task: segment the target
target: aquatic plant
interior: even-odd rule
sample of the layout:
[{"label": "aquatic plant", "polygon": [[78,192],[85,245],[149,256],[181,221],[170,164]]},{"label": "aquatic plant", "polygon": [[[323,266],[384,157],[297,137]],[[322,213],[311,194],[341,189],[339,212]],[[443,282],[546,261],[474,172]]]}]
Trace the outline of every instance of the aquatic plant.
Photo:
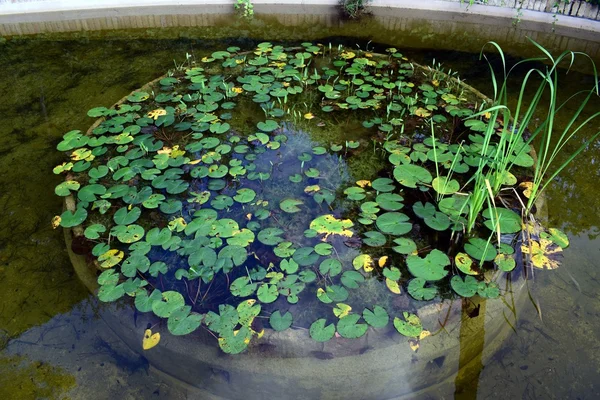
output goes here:
[{"label": "aquatic plant", "polygon": [[347,18],[356,19],[365,14],[366,11],[365,8],[369,0],[340,0],[339,5],[341,11],[343,16]]},{"label": "aquatic plant", "polygon": [[252,2],[252,0],[236,0],[234,7],[241,17],[245,18],[250,19],[254,16],[254,6]]},{"label": "aquatic plant", "polygon": [[[202,328],[214,335],[223,352],[240,353],[264,334],[262,319],[275,331],[305,327],[314,341],[325,342],[337,335],[346,338],[362,337],[369,329],[384,330],[390,325],[405,337],[422,338],[428,336],[415,312],[422,302],[445,297],[499,297],[501,290],[486,271],[513,271],[521,254],[531,254],[534,267],[554,268],[554,256],[569,243],[563,233],[525,224],[525,230],[540,232],[530,237],[538,246],[519,240],[523,217],[518,196],[497,198],[486,179],[497,163],[493,156],[503,140],[485,132],[503,122],[481,112],[483,99],[438,73],[434,77],[392,47],[384,54],[304,43],[297,47],[285,47],[265,42],[248,52],[232,46],[171,72],[125,98],[113,108],[95,107],[87,113],[98,120],[87,133],[68,131],[56,148],[69,158],[53,171],[67,178],[55,188],[56,195],[76,199],[53,223],[68,229],[81,226],[84,239],[78,250],[89,255],[98,269],[99,299],[107,303],[131,296],[136,308],[165,320],[169,333],[181,336]],[[355,134],[331,143],[325,133],[338,125],[337,118],[354,119]],[[505,154],[528,174],[534,162],[525,143]],[[368,176],[355,176],[351,164],[367,156],[376,158],[377,169]],[[480,178],[486,184],[488,208],[469,216]],[[156,346],[161,336],[151,330],[144,333],[144,348]],[[500,187],[517,187],[524,180],[509,172]],[[404,287],[411,297],[406,308],[395,302]],[[501,241],[490,240],[496,231],[504,234]],[[466,236],[467,216],[475,223]]]}]

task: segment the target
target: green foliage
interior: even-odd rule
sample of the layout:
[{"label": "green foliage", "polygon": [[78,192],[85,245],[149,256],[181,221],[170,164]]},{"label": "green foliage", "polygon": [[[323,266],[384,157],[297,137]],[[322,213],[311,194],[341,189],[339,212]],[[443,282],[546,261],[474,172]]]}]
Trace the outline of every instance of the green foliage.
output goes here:
[{"label": "green foliage", "polygon": [[[508,188],[520,183],[508,168],[498,169],[499,159],[527,169],[530,164],[529,144],[522,141],[506,144],[518,147],[503,151],[500,122],[472,112],[473,105],[449,83],[415,73],[415,67],[393,48],[384,55],[303,43],[295,49],[264,42],[248,53],[234,46],[213,53],[160,79],[153,87],[132,93],[115,110],[96,106],[88,115],[102,118],[87,136],[78,131],[67,132],[57,147],[70,159],[53,170],[70,176],[54,190],[59,197],[76,196],[78,203],[74,211],[67,210],[53,222],[67,228],[83,225],[85,238],[95,243],[92,253],[103,271],[98,278],[100,300],[109,302],[132,297],[136,308],[163,318],[170,333],[183,336],[203,327],[213,332],[223,352],[238,354],[263,335],[254,318],[268,319],[271,330],[307,327],[312,338],[323,343],[335,337],[359,338],[370,328],[384,328],[392,317],[396,329],[405,336],[418,337],[423,329],[419,318],[396,307],[391,297],[402,295],[402,286],[416,300],[424,302],[450,295],[449,287],[459,296],[499,297],[500,292],[496,284],[483,282],[483,272],[493,267],[509,273],[516,267],[513,247],[493,240],[489,232],[518,233],[523,219],[518,210],[496,207],[497,193],[489,178],[495,176]],[[373,132],[373,151],[364,139],[326,144],[319,134],[335,113],[359,116],[366,133]],[[569,243],[566,235],[551,229],[539,236],[545,248]],[[348,165],[364,164],[365,159],[378,165],[371,176],[349,176]],[[382,296],[372,308],[364,308],[373,285],[381,285],[390,298]],[[466,132],[464,143],[453,143],[449,130],[457,124]],[[285,303],[318,313],[331,307],[334,315],[316,315],[285,309]],[[535,262],[545,262],[540,244],[531,251]],[[239,109],[249,110],[249,117],[234,114]],[[471,230],[469,239],[454,233]],[[251,2],[239,2],[238,9],[244,9]],[[415,132],[403,131],[409,125],[415,126]],[[363,312],[351,312],[354,305]]]}]

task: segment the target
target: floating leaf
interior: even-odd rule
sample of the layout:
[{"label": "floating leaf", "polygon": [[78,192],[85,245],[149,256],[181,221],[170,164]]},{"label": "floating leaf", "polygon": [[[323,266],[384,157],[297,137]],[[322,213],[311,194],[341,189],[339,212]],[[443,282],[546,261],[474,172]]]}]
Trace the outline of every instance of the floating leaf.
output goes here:
[{"label": "floating leaf", "polygon": [[259,232],[257,237],[260,242],[264,244],[273,246],[285,240],[279,236],[285,232],[278,228],[266,228]]},{"label": "floating leaf", "polygon": [[373,270],[374,266],[374,262],[371,256],[367,254],[361,254],[354,258],[352,263],[354,267],[356,270],[360,270],[361,268],[365,270],[365,272],[370,272]]},{"label": "floating leaf", "polygon": [[499,225],[500,233],[515,233],[521,231],[522,224],[521,217],[513,211],[505,208],[498,207],[496,208],[488,208],[483,211],[482,216],[488,219],[483,223],[487,228],[495,232],[496,230],[496,224]]},{"label": "floating leaf", "polygon": [[282,200],[280,203],[280,207],[284,212],[291,213],[296,213],[302,210],[297,206],[304,204],[301,200],[290,198],[289,198]]},{"label": "floating leaf", "polygon": [[338,275],[342,270],[342,265],[340,261],[336,259],[327,259],[323,261],[322,261],[320,265],[319,266],[319,270],[322,275],[324,275],[328,274],[332,277]]},{"label": "floating leaf", "polygon": [[376,223],[377,227],[384,233],[393,235],[398,236],[408,233],[412,228],[412,224],[409,220],[408,216],[402,213],[394,212],[388,212],[381,215],[377,218]]},{"label": "floating leaf", "polygon": [[357,323],[361,316],[358,314],[351,314],[343,317],[338,321],[337,326],[337,331],[342,337],[352,339],[360,337],[364,335],[368,329],[368,325],[362,324]]},{"label": "floating leaf", "polygon": [[471,238],[467,244],[465,244],[464,248],[467,254],[468,254],[476,260],[489,261],[493,260],[496,256],[497,252],[493,245],[490,242],[480,238]]},{"label": "floating leaf", "polygon": [[530,255],[529,260],[534,267],[542,269],[555,269],[559,267],[560,263],[556,257],[562,254],[562,248],[551,241],[547,239],[540,238],[540,241],[531,240],[526,244],[521,245],[522,253]]},{"label": "floating leaf", "polygon": [[277,331],[282,331],[287,329],[291,327],[293,320],[293,316],[289,311],[282,315],[278,309],[270,316],[269,321],[271,328]]},{"label": "floating leaf", "polygon": [[326,342],[330,340],[334,335],[336,331],[335,325],[333,324],[326,325],[326,320],[322,318],[312,323],[309,330],[310,335],[312,339],[318,342]]},{"label": "floating leaf", "polygon": [[422,258],[417,255],[412,255],[407,257],[407,265],[409,270],[412,275],[418,278],[422,278],[428,281],[436,281],[442,279],[449,273],[444,267],[450,265],[450,261],[447,255],[439,250],[434,249],[424,258]]},{"label": "floating leaf", "polygon": [[202,315],[195,313],[190,313],[189,306],[184,306],[173,312],[169,317],[167,322],[167,326],[170,333],[174,335],[185,335],[190,333],[196,330],[200,326],[202,319]]},{"label": "floating leaf", "polygon": [[508,272],[512,271],[516,266],[516,261],[512,255],[501,253],[500,253],[494,258],[494,262],[498,267],[499,269],[503,271]]},{"label": "floating leaf", "polygon": [[473,261],[466,253],[458,252],[455,257],[455,264],[458,269],[464,273],[468,275],[478,275],[479,271],[472,268],[473,266]]},{"label": "floating leaf", "polygon": [[389,315],[383,307],[376,305],[373,309],[373,311],[367,308],[364,309],[363,314],[363,319],[370,325],[375,328],[382,328],[386,326],[389,322]]},{"label": "floating leaf", "polygon": [[142,344],[143,350],[148,350],[154,347],[159,343],[160,339],[160,334],[161,333],[157,332],[153,334],[151,329],[147,329],[144,333],[144,338],[143,336]]},{"label": "floating leaf", "polygon": [[342,303],[337,303],[333,310],[334,315],[339,318],[342,318],[348,315],[352,309],[352,307],[346,304]]},{"label": "floating leaf", "polygon": [[350,289],[357,289],[360,283],[364,282],[365,280],[364,276],[358,272],[349,270],[344,272],[341,277],[341,283],[345,286]]},{"label": "floating leaf", "polygon": [[407,312],[403,312],[404,320],[397,317],[393,319],[394,326],[398,332],[405,336],[410,337],[419,337],[419,336],[423,330],[421,322],[418,316]]},{"label": "floating leaf", "polygon": [[320,234],[325,234],[326,237],[330,235],[339,235],[347,237],[351,237],[353,233],[347,228],[351,228],[353,225],[352,221],[348,219],[344,220],[336,219],[333,215],[327,214],[329,215],[323,215],[313,220],[310,224],[310,229],[314,230]]},{"label": "floating leaf", "polygon": [[416,188],[416,184],[427,184],[431,183],[433,178],[429,172],[425,168],[411,164],[404,164],[395,167],[393,173],[395,178],[398,182],[404,186],[412,188]]},{"label": "floating leaf", "polygon": [[427,301],[432,299],[436,296],[437,292],[436,288],[426,287],[425,286],[427,282],[424,278],[415,278],[410,280],[407,288],[408,292],[411,296],[417,300],[423,300]]},{"label": "floating leaf", "polygon": [[453,289],[456,293],[462,297],[466,297],[466,298],[474,296],[478,290],[479,284],[475,278],[469,275],[466,276],[464,280],[458,275],[452,277],[451,282],[450,282]]}]

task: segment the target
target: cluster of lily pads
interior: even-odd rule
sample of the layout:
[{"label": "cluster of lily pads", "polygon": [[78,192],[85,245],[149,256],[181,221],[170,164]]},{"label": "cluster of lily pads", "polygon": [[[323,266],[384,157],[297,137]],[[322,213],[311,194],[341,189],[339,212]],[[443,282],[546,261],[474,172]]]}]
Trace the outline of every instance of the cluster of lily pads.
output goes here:
[{"label": "cluster of lily pads", "polygon": [[[491,207],[482,212],[476,232],[468,237],[464,229],[469,205],[470,176],[482,159],[482,134],[489,122],[485,117],[463,120],[475,113],[480,101],[464,93],[454,82],[433,79],[392,48],[381,54],[303,43],[299,47],[287,48],[264,42],[248,52],[233,46],[166,75],[145,89],[133,93],[113,108],[97,107],[87,113],[100,121],[87,133],[68,131],[56,148],[70,158],[53,171],[67,176],[56,188],[56,195],[76,197],[76,207],[55,218],[55,224],[69,229],[81,225],[98,269],[99,300],[109,302],[133,296],[136,309],[164,318],[170,333],[183,336],[203,327],[213,333],[223,351],[237,354],[248,347],[253,337],[262,337],[265,325],[276,331],[306,327],[315,341],[325,342],[336,336],[358,339],[370,329],[382,330],[391,323],[400,334],[418,339],[425,332],[415,311],[420,302],[440,297],[498,297],[501,290],[485,271],[497,269],[508,272],[515,268],[517,254],[530,253],[534,266],[556,268],[554,255],[569,243],[558,230],[544,231],[524,220],[512,202],[519,196],[506,200],[507,207]],[[345,114],[363,119],[364,139],[325,144],[311,139],[310,130],[332,125],[332,116]],[[347,162],[365,152],[375,152],[382,168],[374,177],[353,177]],[[534,162],[525,143],[512,155],[524,178]],[[527,181],[507,172],[505,186],[526,188]],[[402,294],[403,286],[415,301],[402,309],[394,299]],[[521,239],[523,227],[530,233],[528,242]]]}]

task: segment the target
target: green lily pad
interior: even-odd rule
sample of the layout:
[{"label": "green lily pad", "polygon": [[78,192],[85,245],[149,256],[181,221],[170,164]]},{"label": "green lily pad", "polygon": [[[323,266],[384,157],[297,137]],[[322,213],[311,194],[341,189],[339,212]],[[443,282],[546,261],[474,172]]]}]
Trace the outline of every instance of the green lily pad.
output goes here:
[{"label": "green lily pad", "polygon": [[114,222],[118,225],[129,225],[137,221],[141,215],[141,210],[139,207],[135,207],[130,210],[128,210],[126,206],[117,210],[113,216]]},{"label": "green lily pad", "polygon": [[[488,219],[483,223],[487,228],[495,232],[497,227],[494,225],[498,223],[501,233],[516,233],[521,231],[522,225],[521,217],[513,211],[505,208],[498,207],[492,209],[488,208],[483,211],[482,216]],[[493,222],[491,218],[492,214],[494,217]]]},{"label": "green lily pad", "polygon": [[473,261],[466,253],[458,252],[455,257],[455,264],[458,269],[462,272],[468,275],[478,275],[480,271],[473,269]]},{"label": "green lily pad", "polygon": [[291,213],[296,213],[301,211],[301,210],[298,206],[303,204],[304,203],[300,200],[291,198],[288,198],[281,201],[279,206],[284,212]]},{"label": "green lily pad", "polygon": [[363,242],[364,243],[372,247],[380,247],[385,245],[387,241],[386,236],[381,233],[377,231],[369,231],[362,234],[364,235]]},{"label": "green lily pad", "polygon": [[260,242],[264,244],[273,246],[285,240],[279,236],[285,232],[278,228],[265,228],[259,232],[257,237]]},{"label": "green lily pad", "polygon": [[293,320],[293,316],[289,311],[282,315],[278,309],[270,316],[269,321],[271,328],[277,331],[282,331],[287,329],[291,327]]},{"label": "green lily pad", "polygon": [[278,298],[279,294],[278,290],[276,285],[266,284],[268,283],[264,283],[257,289],[257,297],[261,302],[266,304],[274,302]]},{"label": "green lily pad", "polygon": [[466,298],[474,296],[478,290],[479,284],[475,278],[469,275],[468,275],[463,279],[458,274],[452,277],[450,284],[453,290],[459,295]]},{"label": "green lily pad", "polygon": [[351,314],[343,317],[338,321],[337,326],[337,331],[342,337],[352,339],[357,338],[363,336],[366,332],[368,328],[368,324],[357,323],[361,316],[358,314]]},{"label": "green lily pad", "polygon": [[497,256],[497,252],[492,243],[480,238],[471,238],[468,242],[464,247],[465,251],[469,255],[474,259],[478,261],[491,261]]},{"label": "green lily pad", "polygon": [[174,335],[185,335],[190,333],[196,330],[200,326],[202,319],[202,315],[195,313],[189,313],[189,306],[184,306],[172,312],[168,318],[167,327],[170,333]]},{"label": "green lily pad", "polygon": [[84,232],[84,236],[88,239],[95,240],[93,239],[98,239],[102,233],[106,232],[106,228],[104,225],[100,224],[94,224],[87,227]]},{"label": "green lily pad", "polygon": [[428,281],[436,281],[445,277],[449,272],[444,268],[450,264],[450,261],[447,255],[439,250],[434,249],[424,258],[422,258],[417,255],[412,255],[408,256],[406,261],[410,273],[417,278],[422,278]]},{"label": "green lily pad", "polygon": [[326,342],[333,338],[334,334],[335,336],[336,328],[334,324],[326,325],[326,321],[323,317],[313,322],[310,327],[309,332],[312,339],[318,342]]},{"label": "green lily pad", "polygon": [[394,168],[394,178],[402,185],[411,188],[416,188],[416,184],[428,184],[432,182],[432,177],[428,170],[422,167],[416,165],[410,164],[402,164]]},{"label": "green lily pad", "polygon": [[372,311],[366,307],[363,311],[363,319],[370,325],[375,328],[382,328],[386,326],[389,322],[389,315],[386,310],[382,307],[378,305],[375,305]]},{"label": "green lily pad", "polygon": [[326,275],[328,274],[332,277],[338,275],[342,270],[342,264],[339,260],[330,258],[330,259],[323,260],[319,266],[319,270],[322,275]]},{"label": "green lily pad", "polygon": [[407,288],[408,292],[411,296],[417,300],[423,300],[427,301],[435,298],[437,292],[436,288],[426,287],[425,286],[427,282],[424,278],[415,278],[410,280]]},{"label": "green lily pad", "polygon": [[237,191],[237,195],[232,198],[239,203],[248,203],[254,200],[256,196],[256,192],[254,190],[247,188],[242,188]]},{"label": "green lily pad", "polygon": [[71,194],[71,191],[75,191],[79,190],[80,186],[80,183],[76,181],[70,180],[69,181],[65,181],[61,183],[55,187],[55,194],[62,197],[67,196]]},{"label": "green lily pad", "polygon": [[65,228],[75,227],[83,223],[86,219],[88,215],[87,211],[82,208],[78,208],[73,212],[67,210],[62,213],[60,217],[60,225]]},{"label": "green lily pad", "polygon": [[409,220],[409,217],[402,213],[394,212],[388,212],[381,215],[377,218],[376,223],[377,227],[384,233],[393,235],[398,236],[408,233],[412,228],[412,224]]},{"label": "green lily pad", "polygon": [[405,336],[410,337],[419,337],[419,336],[423,330],[421,321],[417,315],[406,312],[403,312],[404,319],[397,317],[393,319],[394,326],[398,332]]},{"label": "green lily pad", "polygon": [[167,291],[162,293],[162,299],[155,301],[152,305],[152,311],[158,316],[163,318],[167,318],[176,311],[185,305],[185,301],[183,296],[179,293],[174,291]]}]

